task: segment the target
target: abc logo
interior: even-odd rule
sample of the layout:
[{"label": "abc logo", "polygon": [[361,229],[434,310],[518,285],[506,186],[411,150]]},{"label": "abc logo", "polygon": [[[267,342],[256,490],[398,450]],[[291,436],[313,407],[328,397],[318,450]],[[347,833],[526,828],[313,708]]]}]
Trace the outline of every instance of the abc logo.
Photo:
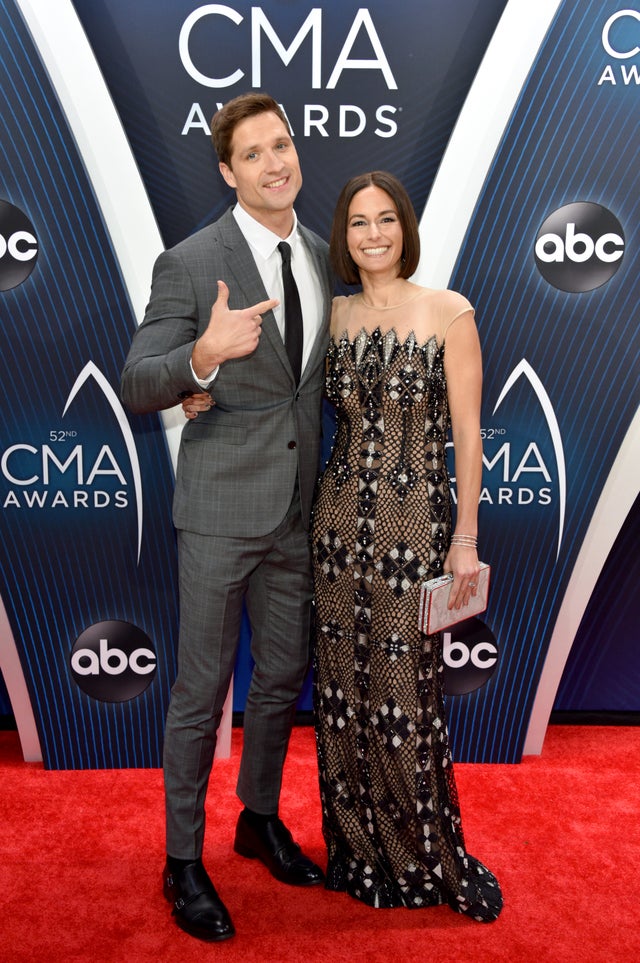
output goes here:
[{"label": "abc logo", "polygon": [[102,702],[123,702],[136,698],[147,688],[155,676],[157,666],[155,653],[147,635],[134,625],[121,621],[105,621],[90,626],[76,640],[70,658],[71,671],[78,686],[89,696]]},{"label": "abc logo", "polygon": [[476,618],[470,618],[442,632],[444,672],[444,690],[447,695],[461,695],[474,691],[486,683],[494,672],[498,659],[498,651],[495,637],[483,622]]},{"label": "abc logo", "polygon": [[25,281],[34,269],[38,253],[38,244],[32,224],[20,209],[0,199],[0,291],[6,291],[12,289]]},{"label": "abc logo", "polygon": [[560,290],[572,293],[587,292],[599,287],[611,279],[618,269],[623,259],[625,240],[620,223],[611,212],[599,204],[590,202],[576,202],[560,208],[547,217],[539,229],[535,244],[535,258],[538,269],[548,283]]}]

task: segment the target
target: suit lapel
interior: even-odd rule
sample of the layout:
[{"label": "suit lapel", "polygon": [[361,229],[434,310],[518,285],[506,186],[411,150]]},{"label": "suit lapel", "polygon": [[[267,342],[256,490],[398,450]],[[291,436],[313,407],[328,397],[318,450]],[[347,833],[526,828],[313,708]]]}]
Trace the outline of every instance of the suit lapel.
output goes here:
[{"label": "suit lapel", "polygon": [[[225,262],[230,275],[234,278],[237,287],[242,293],[245,305],[251,305],[268,299],[270,295],[266,292],[249,245],[239,228],[231,210],[228,210],[219,221],[221,235],[225,250]],[[289,375],[290,369],[285,347],[272,311],[268,311],[263,315],[262,332],[267,339]]]},{"label": "suit lapel", "polygon": [[[247,305],[267,300],[269,296],[265,290],[248,243],[239,228],[231,210],[228,210],[218,222],[220,234],[225,251],[225,262],[227,271],[233,278]],[[300,234],[311,255],[322,293],[323,318],[301,377],[301,385],[310,373],[314,371],[318,361],[323,359],[326,351],[326,340],[332,291],[324,253],[320,249],[313,235],[299,224]],[[263,315],[262,332],[267,338],[289,377],[293,377],[283,341],[272,311],[268,311]]]}]

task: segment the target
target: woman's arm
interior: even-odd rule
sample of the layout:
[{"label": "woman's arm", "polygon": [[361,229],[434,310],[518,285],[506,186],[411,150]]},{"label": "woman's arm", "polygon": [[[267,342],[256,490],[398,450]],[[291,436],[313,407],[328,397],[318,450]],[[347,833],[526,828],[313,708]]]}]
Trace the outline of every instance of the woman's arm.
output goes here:
[{"label": "woman's arm", "polygon": [[444,563],[444,570],[452,572],[454,577],[449,603],[450,608],[459,608],[467,603],[471,595],[475,595],[479,569],[477,549],[471,540],[457,544],[456,536],[470,536],[477,539],[477,517],[482,475],[482,444],[480,430],[482,379],[482,361],[480,343],[472,309],[468,309],[455,319],[447,331],[444,361],[453,438],[457,503],[455,528],[452,543]]}]

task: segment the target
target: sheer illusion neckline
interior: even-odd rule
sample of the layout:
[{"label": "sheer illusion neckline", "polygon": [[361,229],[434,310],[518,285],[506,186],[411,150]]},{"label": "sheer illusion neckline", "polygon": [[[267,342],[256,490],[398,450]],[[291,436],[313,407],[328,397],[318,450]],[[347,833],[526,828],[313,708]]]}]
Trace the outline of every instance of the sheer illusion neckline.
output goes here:
[{"label": "sheer illusion neckline", "polygon": [[365,298],[362,292],[358,293],[355,297],[358,301],[368,309],[379,311],[387,311],[396,309],[402,307],[428,292],[426,289],[418,288],[418,290],[410,294],[402,300],[393,304],[387,305],[376,305],[368,302]]}]

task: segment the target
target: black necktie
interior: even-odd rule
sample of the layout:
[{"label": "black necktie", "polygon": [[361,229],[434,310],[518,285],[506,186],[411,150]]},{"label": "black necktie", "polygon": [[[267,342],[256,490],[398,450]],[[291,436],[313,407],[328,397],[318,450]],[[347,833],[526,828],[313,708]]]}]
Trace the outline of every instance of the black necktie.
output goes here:
[{"label": "black necktie", "polygon": [[302,361],[303,341],[303,326],[301,305],[298,289],[291,268],[291,248],[287,242],[281,241],[278,246],[282,259],[282,271],[284,295],[285,340],[285,346],[297,385],[300,379]]}]

